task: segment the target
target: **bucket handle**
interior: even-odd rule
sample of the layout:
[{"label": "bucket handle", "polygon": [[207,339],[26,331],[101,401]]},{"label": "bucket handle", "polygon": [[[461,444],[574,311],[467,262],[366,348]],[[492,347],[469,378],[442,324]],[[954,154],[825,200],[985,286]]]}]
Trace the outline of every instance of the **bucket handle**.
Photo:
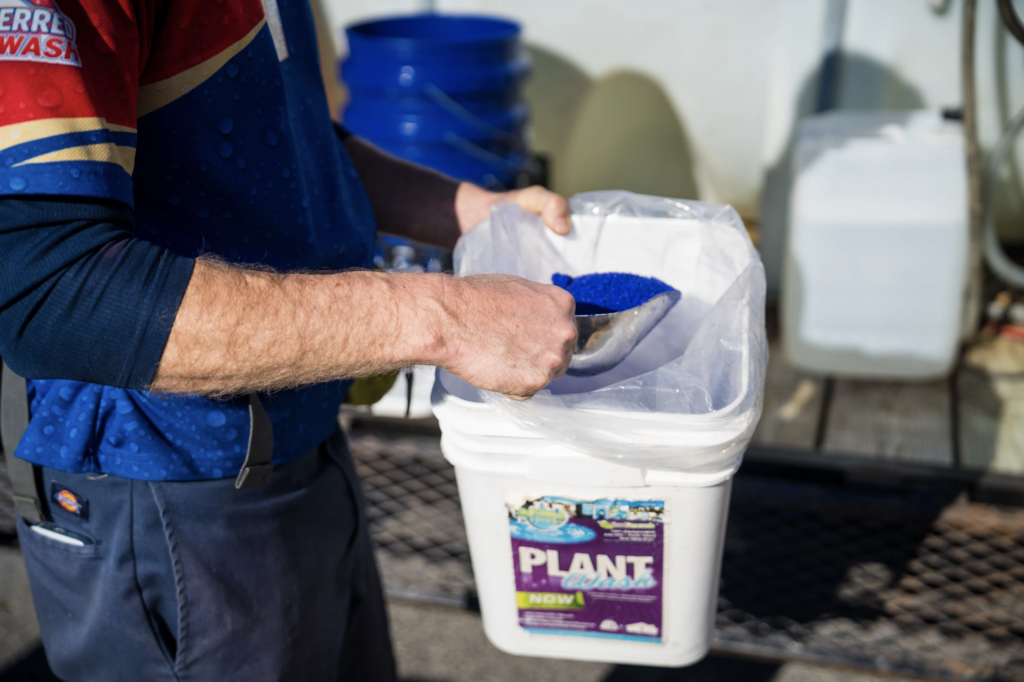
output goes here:
[{"label": "bucket handle", "polygon": [[523,146],[522,138],[494,126],[477,116],[453,99],[432,83],[427,83],[424,87],[424,91],[430,99],[452,116],[490,136],[496,140],[509,145],[513,150],[520,151]]},{"label": "bucket handle", "polygon": [[[454,117],[490,136],[497,141],[507,144],[514,151],[524,153],[525,161],[522,167],[510,162],[498,155],[450,131],[445,132],[443,138],[446,143],[474,159],[498,169],[511,171],[524,170],[531,175],[537,175],[538,162],[535,157],[526,151],[523,138],[509,133],[494,126],[474,114],[449,96],[434,84],[428,82],[424,87],[424,91],[431,100]],[[504,189],[503,185],[494,178],[495,185]]]},{"label": "bucket handle", "polygon": [[443,138],[446,143],[478,161],[499,168],[507,170],[513,170],[520,167],[519,166],[486,149],[481,147],[470,141],[452,132],[449,131],[445,133]]},{"label": "bucket handle", "polygon": [[[443,138],[446,143],[470,157],[485,164],[502,170],[521,171],[535,177],[538,172],[539,163],[531,153],[525,155],[521,166],[511,162],[492,152],[479,146],[468,140],[449,131],[445,133]],[[496,185],[503,190],[508,189],[495,179]]]}]

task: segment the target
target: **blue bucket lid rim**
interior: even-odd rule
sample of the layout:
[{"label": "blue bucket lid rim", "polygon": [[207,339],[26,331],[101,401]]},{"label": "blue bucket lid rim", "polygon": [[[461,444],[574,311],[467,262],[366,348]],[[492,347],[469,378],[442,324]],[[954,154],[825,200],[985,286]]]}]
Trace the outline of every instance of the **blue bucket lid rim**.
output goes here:
[{"label": "blue bucket lid rim", "polygon": [[[360,39],[372,40],[379,43],[391,43],[396,45],[421,44],[428,43],[432,44],[455,43],[465,44],[498,42],[517,37],[522,29],[520,24],[505,18],[480,14],[443,14],[424,13],[420,14],[401,14],[376,18],[356,23],[345,27],[346,34],[356,36]],[[372,27],[425,20],[443,22],[457,22],[472,21],[490,25],[496,28],[501,27],[506,30],[489,36],[466,36],[454,38],[449,36],[429,37],[414,37],[378,34],[366,30]]]}]

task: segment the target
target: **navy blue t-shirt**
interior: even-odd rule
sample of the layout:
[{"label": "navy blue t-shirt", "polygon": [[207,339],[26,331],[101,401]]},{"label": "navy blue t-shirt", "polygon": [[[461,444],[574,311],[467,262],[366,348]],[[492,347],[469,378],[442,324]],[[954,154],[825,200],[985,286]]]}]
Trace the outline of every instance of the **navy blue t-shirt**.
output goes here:
[{"label": "navy blue t-shirt", "polygon": [[[331,122],[321,81],[313,21],[306,0],[225,0],[216,4],[186,0],[140,0],[119,4],[94,0],[57,9],[51,3],[47,20],[29,26],[63,30],[64,52],[48,61],[35,54],[0,62],[0,80],[15,90],[43,82],[54,92],[35,101],[60,105],[38,109],[12,122],[0,113],[0,154],[20,154],[15,163],[0,165],[0,196],[86,197],[118,201],[131,207],[136,242],[173,258],[152,257],[135,282],[148,298],[157,279],[170,290],[141,309],[158,313],[115,322],[106,332],[110,358],[86,353],[78,360],[86,376],[103,376],[104,363],[120,366],[151,329],[161,351],[194,257],[212,253],[234,263],[266,265],[279,270],[333,271],[371,265],[376,228],[369,201]],[[194,396],[157,395],[138,388],[153,378],[125,380],[122,387],[35,375],[28,383],[32,418],[16,456],[64,471],[108,473],[135,479],[178,480],[234,477],[244,460],[250,427],[247,398],[215,400]],[[274,427],[274,463],[282,463],[314,447],[333,431],[347,382],[334,382],[261,396]],[[83,299],[96,299],[104,259],[122,257],[120,247],[93,251],[89,267],[70,268]],[[20,345],[45,347],[57,338],[31,338]],[[19,358],[3,349],[15,370]]]}]

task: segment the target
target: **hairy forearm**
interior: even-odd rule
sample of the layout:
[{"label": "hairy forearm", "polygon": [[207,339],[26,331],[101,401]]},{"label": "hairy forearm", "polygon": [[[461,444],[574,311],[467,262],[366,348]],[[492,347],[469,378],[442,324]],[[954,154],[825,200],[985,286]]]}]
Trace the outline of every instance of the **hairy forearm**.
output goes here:
[{"label": "hairy forearm", "polygon": [[151,389],[160,392],[227,395],[286,388],[341,378],[378,373],[413,364],[441,364],[445,354],[444,321],[450,299],[448,289],[460,286],[457,280],[446,276],[386,274],[361,271],[332,274],[282,274],[241,268],[214,261],[199,260],[176,317]]}]

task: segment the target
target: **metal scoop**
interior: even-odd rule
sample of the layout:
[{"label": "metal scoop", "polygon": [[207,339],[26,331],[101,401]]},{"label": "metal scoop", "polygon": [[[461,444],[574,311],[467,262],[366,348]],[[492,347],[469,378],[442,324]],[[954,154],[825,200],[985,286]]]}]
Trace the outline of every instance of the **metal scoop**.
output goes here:
[{"label": "metal scoop", "polygon": [[626,357],[681,298],[680,291],[669,291],[657,295],[640,305],[620,312],[589,315],[576,315],[578,335],[575,353],[566,373],[573,376],[590,376],[602,373],[618,365]]}]

